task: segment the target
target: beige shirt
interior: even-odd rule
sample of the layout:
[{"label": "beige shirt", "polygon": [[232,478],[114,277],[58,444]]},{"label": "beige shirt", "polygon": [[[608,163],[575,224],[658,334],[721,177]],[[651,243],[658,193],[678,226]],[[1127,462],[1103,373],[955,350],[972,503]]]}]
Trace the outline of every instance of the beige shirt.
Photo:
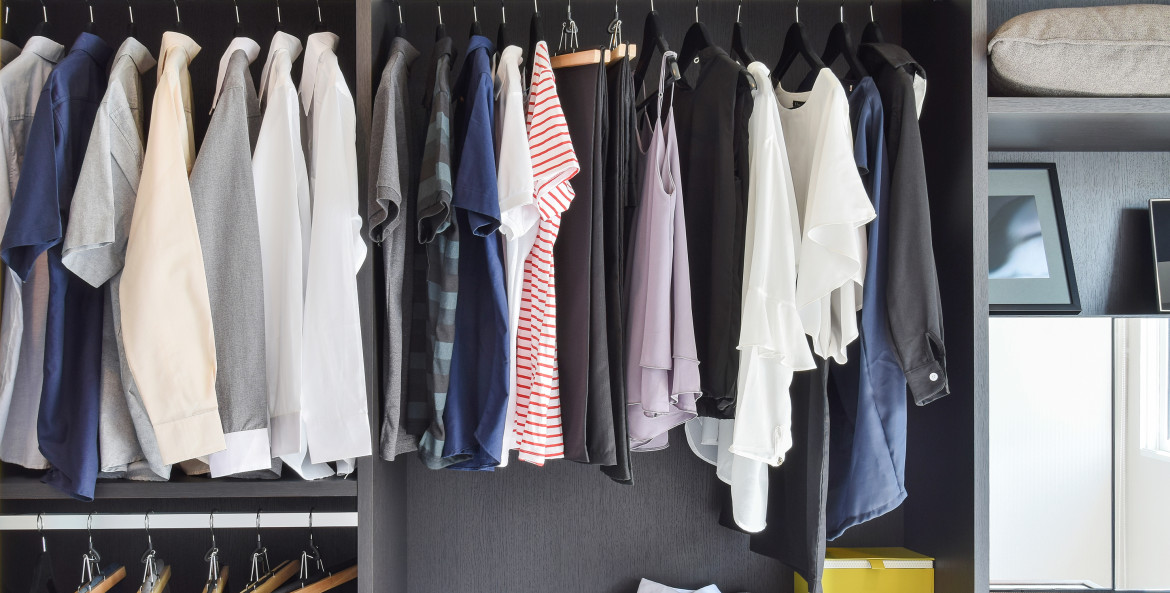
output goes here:
[{"label": "beige shirt", "polygon": [[215,393],[216,361],[208,289],[188,178],[195,156],[191,117],[191,90],[188,63],[200,52],[200,46],[183,34],[168,31],[163,37],[158,66],[158,83],[154,98],[146,152],[128,240],[124,271],[120,281],[122,329],[127,360],[153,425],[164,463],[176,463],[226,449]]}]

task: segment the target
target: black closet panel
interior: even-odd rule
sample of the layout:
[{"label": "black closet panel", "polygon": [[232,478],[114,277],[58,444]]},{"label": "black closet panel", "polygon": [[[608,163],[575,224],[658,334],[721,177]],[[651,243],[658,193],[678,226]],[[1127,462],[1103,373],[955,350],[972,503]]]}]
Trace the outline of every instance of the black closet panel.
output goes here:
[{"label": "black closet panel", "polygon": [[[210,110],[221,56],[237,33],[235,10],[232,0],[177,0],[182,23],[180,30],[201,46],[201,50],[190,64],[193,98],[193,118],[196,146],[200,145],[210,119]],[[356,8],[354,0],[320,0],[321,12],[327,28],[341,37],[337,53],[340,65],[352,93],[357,96],[355,69],[356,57]],[[276,0],[238,0],[240,19],[238,35],[253,38],[261,47],[261,52],[250,68],[258,91],[262,70],[276,23]],[[175,3],[171,0],[129,0],[133,9],[137,39],[145,45],[157,60],[163,32],[175,29]],[[50,24],[49,37],[68,48],[89,23],[89,10],[83,0],[45,0]],[[116,49],[128,35],[129,15],[126,0],[90,0],[94,17],[93,32]],[[3,38],[22,46],[42,19],[40,0],[4,0],[3,6],[9,9],[9,23],[3,27]],[[308,36],[316,31],[317,5],[313,0],[279,0],[283,31],[297,37],[304,44]],[[157,73],[153,69],[141,79],[148,119]],[[302,63],[299,57],[293,65],[293,81],[299,81]]]},{"label": "black closet panel", "polygon": [[[357,510],[354,498],[268,498],[264,499],[144,499],[112,500],[84,503],[68,500],[7,500],[0,502],[0,514],[44,514],[141,514],[149,510],[159,513],[207,513],[213,510],[222,513],[289,512],[344,512]],[[210,546],[209,529],[156,529],[150,530],[154,546],[163,562],[173,567],[170,589],[176,593],[200,592],[207,577],[207,564],[203,559]],[[93,530],[95,547],[102,557],[102,565],[117,563],[126,567],[127,577],[113,589],[115,593],[133,593],[141,583],[143,567],[140,560],[147,543],[144,528],[129,530]],[[36,531],[8,531],[0,533],[0,590],[4,593],[25,593],[32,579],[31,569],[40,553],[41,545]],[[86,530],[44,531],[53,562],[54,574],[60,593],[74,591],[80,579],[81,556],[88,548]],[[251,554],[256,546],[256,530],[246,528],[220,528],[215,530],[222,566],[230,566],[228,591],[239,591],[247,583]],[[327,564],[343,562],[357,557],[357,530],[350,527],[314,527],[313,537]],[[308,543],[308,529],[272,528],[261,530],[261,536],[273,566],[285,560],[298,559]],[[356,580],[338,589],[338,593],[356,593]]]}]

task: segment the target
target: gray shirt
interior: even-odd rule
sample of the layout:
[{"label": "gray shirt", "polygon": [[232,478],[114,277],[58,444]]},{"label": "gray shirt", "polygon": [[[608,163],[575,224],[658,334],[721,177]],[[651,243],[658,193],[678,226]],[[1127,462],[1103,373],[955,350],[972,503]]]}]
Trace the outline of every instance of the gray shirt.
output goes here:
[{"label": "gray shirt", "polygon": [[420,53],[404,38],[394,38],[389,59],[384,69],[375,100],[371,136],[370,163],[371,179],[369,211],[370,240],[382,243],[385,281],[386,326],[384,334],[381,442],[381,456],[392,461],[397,455],[417,450],[420,432],[415,425],[426,427],[425,421],[413,422],[415,418],[423,420],[427,417],[425,399],[417,398],[423,394],[405,391],[405,370],[408,364],[407,325],[411,315],[410,300],[404,299],[405,266],[405,262],[412,260],[414,241],[409,241],[405,195],[409,195],[414,168],[412,162],[410,99],[407,87],[411,66]]},{"label": "gray shirt", "polygon": [[145,150],[144,145],[141,76],[155,67],[156,62],[148,49],[135,39],[129,37],[119,48],[112,63],[109,86],[97,113],[71,207],[62,256],[64,265],[92,286],[107,284],[107,304],[103,320],[101,411],[99,430],[100,470],[107,474],[120,475],[124,472],[134,479],[169,479],[170,466],[162,462],[153,428],[127,363],[122,343],[118,281],[124,262],[126,246]]},{"label": "gray shirt", "polygon": [[271,467],[268,421],[263,284],[256,280],[263,277],[255,188],[251,156],[261,121],[259,102],[248,64],[259,54],[259,47],[252,39],[234,39],[221,63],[219,92],[214,104],[214,112],[189,179],[210,299],[217,366],[215,389],[227,450],[211,454],[209,461],[212,478]]},{"label": "gray shirt", "polygon": [[[43,378],[44,345],[49,283],[46,257],[43,253],[35,263],[32,275],[22,285],[17,274],[5,269],[3,273],[4,294],[2,316],[0,323],[0,429],[3,433],[0,443],[0,459],[34,469],[47,469],[48,463],[40,453],[36,428]],[[42,88],[52,69],[65,53],[64,46],[44,37],[36,36],[28,40],[22,52],[0,71],[0,145],[5,159],[6,175],[0,176],[0,225],[6,228],[14,192],[18,182],[27,140]]]}]

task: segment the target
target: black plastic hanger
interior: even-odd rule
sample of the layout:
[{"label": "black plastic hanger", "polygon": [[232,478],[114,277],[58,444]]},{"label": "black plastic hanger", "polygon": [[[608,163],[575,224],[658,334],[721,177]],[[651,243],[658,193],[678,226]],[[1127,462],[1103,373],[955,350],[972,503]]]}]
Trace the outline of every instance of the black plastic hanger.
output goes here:
[{"label": "black plastic hanger", "polygon": [[741,21],[742,0],[737,3],[736,20],[733,26],[733,30],[731,40],[731,57],[737,59],[745,66],[757,60],[748,48],[745,41],[745,35]]},{"label": "black plastic hanger", "polygon": [[438,0],[436,0],[436,5],[438,21],[435,32],[435,40],[437,41],[447,37],[446,29],[442,18],[441,5]]},{"label": "black plastic hanger", "polygon": [[857,81],[869,76],[857,57],[849,28],[844,19],[844,4],[842,0],[839,9],[839,20],[830,31],[825,49],[821,56],[822,63],[830,65],[839,57],[844,57],[845,61],[849,68],[844,78],[846,80]]},{"label": "black plastic hanger", "polygon": [[533,72],[534,68],[535,50],[538,43],[542,41],[546,41],[544,31],[542,18],[537,0],[533,0],[534,10],[530,21],[529,34],[529,44],[526,59],[528,67],[528,72]]},{"label": "black plastic hanger", "polygon": [[86,7],[88,12],[88,21],[84,27],[83,31],[90,34],[96,34],[96,26],[94,17],[93,6],[90,0],[85,0]]},{"label": "black plastic hanger", "polygon": [[320,0],[316,0],[316,9],[317,19],[315,25],[315,30],[318,32],[323,32],[328,31],[328,27],[323,19],[322,13],[320,5]]},{"label": "black plastic hanger", "polygon": [[469,34],[469,38],[478,35],[482,35],[482,31],[478,19],[477,4],[475,0],[472,0],[473,16],[473,20],[470,29]]},{"label": "black plastic hanger", "polygon": [[[643,33],[643,39],[634,75],[635,89],[640,89],[643,84],[654,54],[656,50],[663,54],[669,51],[669,45],[662,30],[658,14],[654,8],[653,0],[651,0],[651,10],[646,16]],[[677,81],[682,78],[676,59],[672,58],[668,61],[672,80]]]},{"label": "black plastic hanger", "polygon": [[797,0],[796,6],[795,21],[789,28],[786,34],[782,51],[780,58],[771,73],[773,81],[778,83],[799,56],[812,68],[816,70],[823,69],[825,65],[818,54],[813,50],[804,25],[799,20],[799,0]]},{"label": "black plastic hanger", "polygon": [[678,61],[684,70],[690,67],[691,63],[697,63],[697,54],[702,50],[714,45],[705,26],[699,19],[699,0],[695,0],[695,22],[687,29],[678,57]]},{"label": "black plastic hanger", "polygon": [[501,20],[497,32],[496,48],[497,52],[501,52],[504,48],[508,47],[509,43],[506,22],[506,8],[503,0],[501,0]]},{"label": "black plastic hanger", "polygon": [[882,29],[875,19],[873,1],[871,0],[869,4],[869,11],[870,19],[863,31],[861,39],[861,43],[885,43],[884,36]]},{"label": "black plastic hanger", "polygon": [[132,38],[137,37],[137,30],[133,12],[133,8],[131,0],[127,0],[128,17],[128,22],[126,30],[127,37]]},{"label": "black plastic hanger", "polygon": [[42,21],[36,25],[32,33],[32,36],[41,36],[52,39],[53,34],[53,29],[47,17],[47,9],[44,0],[40,0],[42,8]]}]

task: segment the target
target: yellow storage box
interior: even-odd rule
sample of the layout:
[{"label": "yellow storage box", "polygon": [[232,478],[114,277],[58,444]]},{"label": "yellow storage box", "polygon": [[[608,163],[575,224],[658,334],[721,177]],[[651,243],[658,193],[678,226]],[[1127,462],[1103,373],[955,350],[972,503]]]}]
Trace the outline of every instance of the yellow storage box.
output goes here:
[{"label": "yellow storage box", "polygon": [[[823,593],[934,593],[934,576],[933,559],[903,548],[827,548],[823,577]],[[808,593],[808,584],[798,573],[795,577],[795,593]]]}]

